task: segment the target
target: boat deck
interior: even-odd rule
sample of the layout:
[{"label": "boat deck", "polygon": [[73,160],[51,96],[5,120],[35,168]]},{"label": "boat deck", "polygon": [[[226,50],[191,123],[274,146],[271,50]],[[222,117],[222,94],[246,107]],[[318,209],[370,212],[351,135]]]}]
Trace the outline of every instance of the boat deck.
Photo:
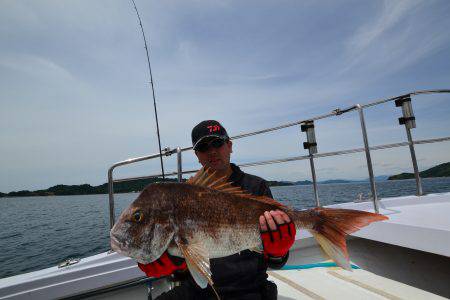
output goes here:
[{"label": "boat deck", "polygon": [[[389,217],[389,220],[381,222],[374,223],[352,234],[354,236],[374,240],[386,243],[450,257],[450,218],[448,217],[450,213],[450,193],[441,193],[439,194],[431,194],[419,197],[415,196],[409,196],[384,199],[380,201],[380,213]],[[334,207],[373,211],[373,207],[372,202],[364,202],[362,203],[347,203],[330,206]]]},{"label": "boat deck", "polygon": [[347,271],[337,267],[325,268],[318,267],[310,269],[271,271],[269,273],[269,279],[277,283],[279,295],[278,299],[282,300],[293,299],[418,299],[446,299],[439,296],[378,275],[372,273],[361,269],[356,269],[352,271]]}]

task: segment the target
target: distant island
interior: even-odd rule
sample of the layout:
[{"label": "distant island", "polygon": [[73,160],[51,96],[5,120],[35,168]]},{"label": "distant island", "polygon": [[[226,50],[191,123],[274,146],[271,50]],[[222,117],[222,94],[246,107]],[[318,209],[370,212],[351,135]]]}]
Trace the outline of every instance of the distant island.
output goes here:
[{"label": "distant island", "polygon": [[[92,186],[88,184],[74,185],[65,185],[59,184],[44,190],[29,191],[29,190],[14,191],[9,193],[0,193],[0,197],[18,197],[41,196],[56,196],[79,195],[106,194],[108,193],[108,184],[106,183],[96,186]],[[149,183],[164,182],[176,182],[176,179],[166,178],[164,181],[162,178],[156,177],[156,178],[127,181],[118,183],[114,183],[114,193],[120,193],[141,192]],[[269,186],[282,186],[295,185],[298,183],[283,181],[268,181]],[[309,181],[300,181],[299,184],[313,184]]]},{"label": "distant island", "polygon": [[[65,185],[59,184],[44,190],[29,191],[29,190],[14,191],[9,193],[0,193],[0,197],[19,197],[42,196],[56,196],[79,195],[106,194],[108,193],[108,183],[97,186],[92,186],[88,184],[74,185]],[[114,193],[122,193],[139,192],[145,188],[148,184],[158,182],[176,182],[176,179],[163,179],[158,177],[157,178],[145,179],[131,181],[127,181],[114,184]],[[293,182],[289,181],[267,181],[269,186],[284,186],[305,185],[309,185],[313,184],[312,181],[305,180],[303,181],[297,181]],[[328,180],[320,182],[320,184],[337,183],[345,183],[356,182],[358,181],[344,180]]]},{"label": "distant island", "polygon": [[[436,166],[421,172],[419,172],[421,178],[440,177],[450,177],[450,162],[448,162]],[[394,180],[413,179],[414,177],[414,173],[400,173],[402,174],[394,175],[389,177],[388,180]]]},{"label": "distant island", "polygon": [[271,186],[291,186],[295,184],[293,182],[283,181],[267,181],[268,185]]},{"label": "distant island", "polygon": [[[0,197],[17,197],[40,196],[82,195],[103,194],[108,194],[108,184],[106,183],[96,186],[92,186],[88,184],[74,185],[64,185],[60,184],[44,190],[29,191],[29,190],[14,191],[9,193],[0,193]],[[114,193],[123,193],[138,192],[144,189],[144,187],[151,183],[167,181],[165,182],[176,182],[176,179],[164,179],[157,177],[156,178],[127,181],[114,184]],[[420,175],[422,178],[437,177],[450,177],[450,162],[444,163],[421,172]],[[268,181],[268,186],[283,186],[306,185],[314,184],[309,180],[305,180],[301,181]],[[414,178],[414,173],[401,173],[401,174],[390,176],[379,176],[375,177],[376,181],[410,179]],[[367,182],[369,179],[361,180],[352,180],[337,179],[333,180],[328,180],[317,182],[320,184],[339,184],[344,183]]]},{"label": "distant island", "polygon": [[312,184],[312,182],[308,180],[303,180],[305,181],[298,181],[294,182],[288,181],[267,181],[269,186],[284,186],[301,185],[308,185]]},{"label": "distant island", "polygon": [[[108,194],[108,183],[103,184],[98,186],[92,186],[88,184],[76,185],[57,185],[44,190],[29,191],[29,190],[16,191],[5,194],[6,193],[0,193],[0,197],[16,197],[39,196],[75,195]],[[156,178],[127,181],[116,183],[114,183],[114,193],[125,193],[141,191],[146,186],[151,183],[167,181],[165,182],[176,182],[176,179],[164,179],[157,177]]]}]

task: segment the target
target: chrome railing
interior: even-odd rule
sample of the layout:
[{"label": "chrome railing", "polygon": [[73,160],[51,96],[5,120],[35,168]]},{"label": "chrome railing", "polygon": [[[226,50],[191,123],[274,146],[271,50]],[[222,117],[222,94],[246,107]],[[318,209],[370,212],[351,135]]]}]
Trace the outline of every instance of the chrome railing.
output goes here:
[{"label": "chrome railing", "polygon": [[[415,152],[414,145],[450,141],[450,136],[432,139],[420,140],[413,141],[411,129],[415,127],[415,118],[412,109],[411,100],[411,96],[427,94],[450,93],[450,89],[444,89],[442,90],[426,90],[413,92],[399,96],[378,100],[365,104],[358,104],[342,109],[338,108],[327,114],[318,116],[257,131],[246,133],[231,137],[232,140],[235,140],[279,130],[286,128],[300,125],[302,131],[306,132],[307,140],[304,144],[304,148],[309,150],[308,155],[240,164],[240,167],[258,166],[279,163],[309,159],[313,183],[316,206],[320,206],[314,159],[318,158],[349,154],[361,152],[365,152],[374,209],[377,213],[379,210],[379,203],[372,164],[371,151],[405,146],[409,146],[416,181],[417,195],[421,196],[423,193]],[[323,119],[349,113],[357,110],[360,121],[364,147],[325,153],[317,153],[317,144],[315,140],[314,122]],[[399,119],[400,124],[405,125],[408,142],[404,142],[374,146],[369,146],[368,138],[364,116],[364,110],[370,107],[393,101],[398,105],[402,107],[403,117]],[[113,179],[113,171],[117,167],[131,164],[160,157],[160,153],[152,155],[129,159],[114,164],[108,171],[110,218],[110,228],[115,224],[114,203],[114,183],[142,179],[148,179],[162,176],[162,174],[156,174],[147,176]],[[173,150],[167,148],[162,151],[162,155],[169,156],[177,153],[177,171],[164,174],[167,176],[176,176],[181,183],[183,174],[188,174],[196,172],[197,170],[182,171],[182,152],[192,150],[192,147],[179,148]]]}]

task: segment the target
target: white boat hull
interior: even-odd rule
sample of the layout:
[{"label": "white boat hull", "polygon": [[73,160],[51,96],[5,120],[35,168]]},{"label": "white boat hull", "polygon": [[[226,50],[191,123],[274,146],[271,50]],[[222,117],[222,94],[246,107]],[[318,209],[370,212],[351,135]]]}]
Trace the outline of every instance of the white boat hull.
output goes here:
[{"label": "white boat hull", "polygon": [[[307,270],[275,271],[271,277],[279,286],[280,299],[301,299],[296,288],[282,280],[280,276],[324,298],[343,299],[357,292],[368,293],[378,300],[381,296],[373,291],[363,291],[361,286],[374,282],[373,289],[383,291],[396,297],[409,299],[408,295],[422,295],[428,299],[435,296],[431,292],[450,298],[450,288],[446,282],[450,277],[450,204],[450,193],[417,197],[400,197],[381,200],[381,213],[388,215],[391,220],[373,224],[356,233],[348,240],[350,255],[353,261],[364,269],[351,272],[318,268]],[[62,268],[54,267],[38,271],[6,278],[0,280],[0,299],[57,299],[84,295],[97,298],[110,297],[145,299],[147,294],[147,284],[138,281],[145,278],[134,261],[115,253],[103,253],[83,259],[78,263]],[[292,249],[288,265],[301,265],[324,261],[321,252],[308,232],[299,232],[296,243]],[[366,210],[371,210],[373,205],[369,202],[362,203],[348,203],[332,206],[337,207]],[[334,291],[332,287],[325,288],[325,282],[316,288],[306,284],[310,278],[317,278],[310,282],[326,280],[327,284],[337,283],[340,287]],[[170,287],[165,280],[153,283],[155,295]],[[354,284],[361,281],[363,285]],[[115,290],[118,285],[123,285]]]}]

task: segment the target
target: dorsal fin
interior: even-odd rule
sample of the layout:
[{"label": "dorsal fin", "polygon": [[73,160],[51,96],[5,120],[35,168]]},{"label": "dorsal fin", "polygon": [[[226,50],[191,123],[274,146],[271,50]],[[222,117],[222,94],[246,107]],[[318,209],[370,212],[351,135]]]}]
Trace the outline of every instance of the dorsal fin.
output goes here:
[{"label": "dorsal fin", "polygon": [[269,197],[265,196],[256,196],[249,193],[238,186],[233,186],[231,182],[227,181],[227,175],[220,178],[215,178],[216,171],[213,171],[210,169],[201,168],[194,176],[188,179],[186,183],[193,185],[200,186],[212,189],[240,197],[249,199],[272,205],[276,206],[278,208],[283,209],[287,209],[288,207]]}]

